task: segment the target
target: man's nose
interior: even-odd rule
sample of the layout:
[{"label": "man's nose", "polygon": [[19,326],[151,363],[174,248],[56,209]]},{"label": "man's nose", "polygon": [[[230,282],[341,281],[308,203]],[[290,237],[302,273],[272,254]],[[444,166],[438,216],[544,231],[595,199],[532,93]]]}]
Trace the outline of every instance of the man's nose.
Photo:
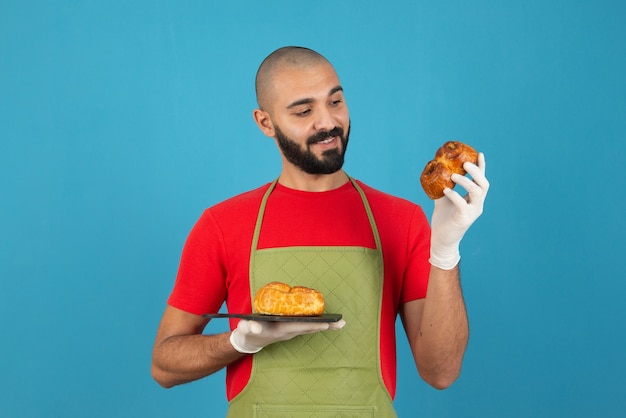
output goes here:
[{"label": "man's nose", "polygon": [[332,129],[337,125],[334,117],[330,109],[326,107],[320,107],[316,113],[315,123],[314,127],[316,131],[321,131],[325,130],[328,131]]}]

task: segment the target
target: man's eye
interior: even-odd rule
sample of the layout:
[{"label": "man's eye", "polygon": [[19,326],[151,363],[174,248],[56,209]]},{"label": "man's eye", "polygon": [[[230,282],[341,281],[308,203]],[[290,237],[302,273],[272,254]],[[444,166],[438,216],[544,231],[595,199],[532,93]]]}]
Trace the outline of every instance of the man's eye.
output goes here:
[{"label": "man's eye", "polygon": [[298,116],[304,116],[308,115],[311,111],[310,109],[304,109],[306,110],[299,111],[295,113]]},{"label": "man's eye", "polygon": [[343,100],[341,99],[337,99],[332,101],[331,100],[331,105],[337,105],[343,102]]}]

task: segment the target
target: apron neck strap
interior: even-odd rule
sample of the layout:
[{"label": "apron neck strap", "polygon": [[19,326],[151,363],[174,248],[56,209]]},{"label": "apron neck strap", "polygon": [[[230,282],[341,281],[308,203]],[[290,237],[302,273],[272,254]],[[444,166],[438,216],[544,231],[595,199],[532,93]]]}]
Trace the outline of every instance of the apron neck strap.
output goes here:
[{"label": "apron neck strap", "polygon": [[[351,176],[347,175],[349,180],[360,196],[367,214],[374,237],[376,246],[377,249],[382,250],[381,241],[371,208],[364,192],[355,180]],[[271,193],[275,188],[279,179],[275,179],[269,186],[262,199],[258,213],[253,236],[252,247],[253,252],[258,248],[258,242],[263,218],[267,202]]]}]

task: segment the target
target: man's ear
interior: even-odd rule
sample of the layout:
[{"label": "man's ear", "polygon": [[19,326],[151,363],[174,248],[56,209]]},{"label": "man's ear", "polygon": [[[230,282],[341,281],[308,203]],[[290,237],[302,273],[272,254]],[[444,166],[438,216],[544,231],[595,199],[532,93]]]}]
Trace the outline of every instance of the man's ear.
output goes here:
[{"label": "man's ear", "polygon": [[274,128],[273,123],[270,116],[267,112],[260,109],[255,109],[253,112],[253,117],[255,122],[261,131],[267,136],[272,138],[275,136],[275,132]]}]

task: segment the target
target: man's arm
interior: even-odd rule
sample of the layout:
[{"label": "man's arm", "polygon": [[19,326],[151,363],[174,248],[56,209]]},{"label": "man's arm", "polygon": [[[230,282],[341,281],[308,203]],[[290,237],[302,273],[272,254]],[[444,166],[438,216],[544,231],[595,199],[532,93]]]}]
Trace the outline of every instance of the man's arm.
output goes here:
[{"label": "man's arm", "polygon": [[166,306],[157,334],[153,349],[152,362],[152,376],[160,385],[167,388],[199,379],[218,371],[227,365],[244,355],[235,350],[229,340],[230,332],[213,335],[201,335],[208,321],[202,317],[188,313],[170,306]]},{"label": "man's arm", "polygon": [[459,245],[466,231],[482,213],[485,198],[489,188],[489,183],[485,176],[486,165],[484,156],[481,152],[478,157],[478,164],[465,163],[464,167],[473,179],[456,174],[452,174],[452,180],[469,192],[463,197],[451,189],[444,189],[445,196],[436,200],[431,222],[430,271],[428,289],[425,299],[408,302],[401,309],[401,315],[418,370],[423,379],[435,388],[444,389],[451,385],[459,375],[469,335],[468,321],[460,283],[458,264],[460,259]]},{"label": "man's arm", "polygon": [[321,322],[267,322],[240,320],[236,329],[232,332],[210,335],[201,335],[208,321],[202,317],[188,313],[170,306],[167,306],[160,324],[153,350],[152,375],[160,385],[167,388],[199,379],[216,372],[246,354],[254,354],[270,344],[291,339],[300,335],[310,334],[327,330],[340,330],[345,324],[344,320],[331,323]]},{"label": "man's arm", "polygon": [[450,386],[459,376],[462,362],[469,336],[468,320],[459,280],[458,267],[451,270],[443,270],[433,266],[430,273],[429,284],[426,298],[408,302],[401,307],[401,316],[418,371],[423,379],[432,386],[438,389],[444,389]]}]

